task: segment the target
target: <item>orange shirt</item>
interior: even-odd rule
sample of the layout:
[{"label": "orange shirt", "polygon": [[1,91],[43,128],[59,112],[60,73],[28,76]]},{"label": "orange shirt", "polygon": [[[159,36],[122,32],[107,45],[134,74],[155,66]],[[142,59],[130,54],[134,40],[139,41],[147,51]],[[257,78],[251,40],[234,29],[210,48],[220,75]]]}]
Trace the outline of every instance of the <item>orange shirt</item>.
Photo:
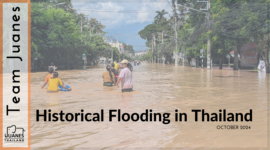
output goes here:
[{"label": "orange shirt", "polygon": [[104,82],[115,82],[115,77],[113,72],[111,72],[112,78],[110,76],[109,71],[105,71],[102,76]]},{"label": "orange shirt", "polygon": [[[45,79],[45,82],[48,83],[49,86],[49,78],[50,80],[53,76],[53,72],[52,74],[48,74]],[[60,79],[59,76],[58,78]]]}]

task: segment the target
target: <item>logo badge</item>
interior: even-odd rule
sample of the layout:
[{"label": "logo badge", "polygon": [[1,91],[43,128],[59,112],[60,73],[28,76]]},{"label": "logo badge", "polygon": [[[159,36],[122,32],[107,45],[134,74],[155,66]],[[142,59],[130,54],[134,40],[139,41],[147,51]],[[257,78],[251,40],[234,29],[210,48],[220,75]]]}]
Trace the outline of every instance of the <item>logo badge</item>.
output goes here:
[{"label": "logo badge", "polygon": [[24,142],[24,134],[25,130],[24,129],[20,127],[17,127],[14,125],[10,126],[8,126],[7,129],[7,131],[5,135],[5,142],[12,143],[19,143]]}]

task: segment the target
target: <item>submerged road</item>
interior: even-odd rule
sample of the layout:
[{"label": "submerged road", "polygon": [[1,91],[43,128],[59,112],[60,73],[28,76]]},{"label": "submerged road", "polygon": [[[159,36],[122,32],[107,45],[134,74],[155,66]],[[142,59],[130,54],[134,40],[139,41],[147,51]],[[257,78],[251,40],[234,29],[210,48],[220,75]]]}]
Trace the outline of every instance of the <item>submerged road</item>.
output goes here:
[{"label": "submerged road", "polygon": [[[46,149],[50,150],[69,149],[84,149],[121,148],[125,149],[130,148],[155,148],[159,149],[189,147],[198,147],[203,149],[205,147],[267,147],[267,133],[268,117],[267,110],[269,105],[267,101],[269,98],[269,76],[264,73],[248,70],[235,71],[231,70],[221,70],[215,69],[210,71],[205,69],[188,67],[158,64],[150,64],[144,63],[140,66],[135,66],[133,74],[134,92],[128,93],[121,93],[119,88],[115,87],[103,87],[102,74],[105,70],[105,66],[101,65],[89,68],[86,70],[76,70],[58,71],[59,76],[64,83],[71,86],[73,90],[72,92],[47,93],[45,89],[39,89],[48,73],[40,72],[31,74],[31,131],[32,135],[31,140],[32,149]],[[39,122],[36,121],[36,110],[42,112],[49,109],[54,113],[60,113],[61,109],[64,113],[81,113],[82,108],[84,113],[92,113],[91,120],[94,116],[93,113],[97,113],[101,116],[101,109],[104,110],[104,122],[82,121],[62,122],[58,120],[57,122],[50,121],[44,122],[42,116]],[[219,110],[226,109],[226,113],[243,113],[244,115],[252,110],[252,122],[239,121],[229,122],[212,122],[202,121],[200,113],[199,119],[196,123],[193,109],[203,110],[211,116],[211,112],[219,114]],[[153,113],[161,113],[161,121],[140,121],[135,122],[131,121],[125,122],[122,118],[119,123],[117,117],[112,118],[112,122],[109,121],[109,109],[121,110],[121,114],[126,113],[130,114],[135,113],[141,114],[151,109]],[[243,126],[248,125],[251,129],[217,129],[217,125],[234,125]],[[175,121],[175,109],[180,113],[186,113],[187,121]],[[168,124],[164,124],[163,120],[167,117],[162,115],[164,113],[170,113]],[[113,112],[117,116],[118,112]]]}]

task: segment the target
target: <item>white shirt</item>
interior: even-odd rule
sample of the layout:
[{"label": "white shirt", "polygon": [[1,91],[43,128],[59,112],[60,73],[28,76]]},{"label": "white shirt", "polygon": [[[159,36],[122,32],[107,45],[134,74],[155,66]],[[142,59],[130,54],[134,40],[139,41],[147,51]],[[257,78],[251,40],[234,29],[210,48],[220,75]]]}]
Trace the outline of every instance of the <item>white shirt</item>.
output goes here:
[{"label": "white shirt", "polygon": [[129,68],[123,68],[125,69],[121,70],[119,77],[120,79],[121,77],[122,89],[128,89],[133,88],[132,79],[132,73]]}]

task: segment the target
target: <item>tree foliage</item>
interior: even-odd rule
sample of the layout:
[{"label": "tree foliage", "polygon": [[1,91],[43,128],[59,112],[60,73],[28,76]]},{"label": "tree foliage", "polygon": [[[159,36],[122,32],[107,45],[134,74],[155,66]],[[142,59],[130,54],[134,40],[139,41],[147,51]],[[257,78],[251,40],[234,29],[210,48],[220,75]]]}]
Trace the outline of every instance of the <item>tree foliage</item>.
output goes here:
[{"label": "tree foliage", "polygon": [[[164,17],[164,10],[158,11],[153,23],[147,26],[138,33],[142,38],[147,40],[146,44],[150,49],[154,35],[156,35],[158,48],[154,49],[161,49],[157,52],[172,56],[173,48],[175,44],[175,35],[174,28],[176,24],[177,36],[177,45],[179,49],[177,51],[182,53],[191,58],[200,58],[200,49],[207,49],[207,39],[210,38],[211,44],[211,53],[212,59],[222,59],[229,55],[231,51],[235,50],[241,52],[241,46],[246,43],[256,43],[258,56],[266,62],[268,73],[270,70],[269,60],[270,28],[270,21],[269,12],[270,0],[211,0],[211,7],[210,11],[211,17],[208,23],[206,11],[200,11],[200,8],[206,7],[205,3],[201,3],[196,0],[171,0],[170,3],[172,7],[174,16],[171,16],[167,18]],[[163,37],[164,44],[162,46],[160,43],[161,36],[159,36],[159,32],[165,33]]]},{"label": "tree foliage", "polygon": [[72,7],[70,0],[58,0],[58,3],[65,2],[65,5],[58,5],[54,6],[55,2],[48,1],[44,0],[31,3],[31,45],[32,61],[34,61],[34,58],[38,58],[38,62],[40,67],[47,66],[52,62],[57,65],[64,65],[66,69],[70,66],[68,64],[72,62],[79,65],[82,61],[82,54],[85,53],[87,57],[88,61],[93,61],[104,55],[111,48],[105,42],[103,38],[105,32],[102,30],[106,27],[103,25],[94,18],[88,19],[86,15],[82,14],[78,14]]}]

